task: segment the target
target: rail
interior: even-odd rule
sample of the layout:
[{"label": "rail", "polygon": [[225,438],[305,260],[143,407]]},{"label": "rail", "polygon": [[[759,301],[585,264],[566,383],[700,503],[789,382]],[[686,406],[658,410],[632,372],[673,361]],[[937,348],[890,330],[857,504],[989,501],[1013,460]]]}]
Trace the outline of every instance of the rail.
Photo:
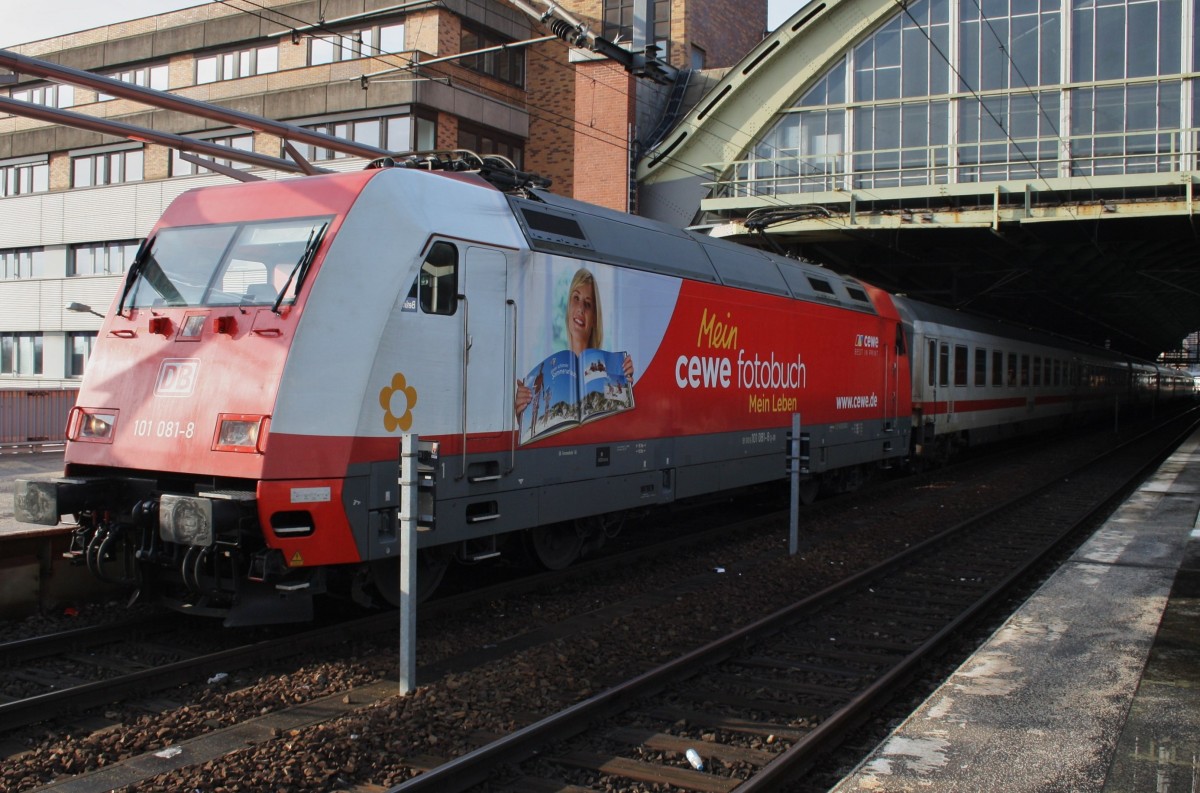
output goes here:
[{"label": "rail", "polygon": [[[1119,496],[1183,438],[1175,429],[1168,440],[1147,435],[1113,449],[1064,476],[995,507],[879,565],[674,660],[389,789],[389,793],[464,791],[501,773],[517,780],[517,788],[560,776],[567,767],[599,775],[667,783],[686,790],[774,790],[809,766],[851,727],[859,723],[910,678],[920,661],[945,646],[945,641],[977,617],[1093,520],[1098,510]],[[719,735],[723,731],[775,737],[773,751],[748,751],[736,745],[692,741],[712,758],[738,766],[732,776],[708,772],[689,755],[694,770],[670,763],[669,754],[683,752],[674,736],[624,726],[627,712],[642,726],[645,715]],[[630,760],[627,753],[588,749],[615,744],[642,744]],[[1048,517],[1048,504],[1066,505]],[[1186,432],[1194,431],[1196,419],[1191,415]],[[666,749],[667,760],[651,761]],[[1130,445],[1139,441],[1146,445],[1137,452]]]}]

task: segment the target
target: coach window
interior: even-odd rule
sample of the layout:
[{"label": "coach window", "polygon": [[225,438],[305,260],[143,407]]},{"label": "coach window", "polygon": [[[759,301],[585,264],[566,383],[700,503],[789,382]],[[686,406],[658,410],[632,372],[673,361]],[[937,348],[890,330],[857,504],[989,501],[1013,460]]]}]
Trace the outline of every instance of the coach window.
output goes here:
[{"label": "coach window", "polygon": [[1004,383],[1004,355],[1002,351],[994,350],[992,353],[992,364],[991,383],[993,387],[1001,387]]},{"label": "coach window", "polygon": [[1017,354],[1009,352],[1008,355],[1005,384],[1009,387],[1015,387],[1017,382],[1016,376],[1017,366]]},{"label": "coach window", "polygon": [[983,387],[987,385],[987,351],[983,348],[975,348],[974,373],[974,385],[977,387]]},{"label": "coach window", "polygon": [[949,384],[949,345],[945,343],[941,343],[939,351],[939,385],[946,388]]},{"label": "coach window", "polygon": [[1062,363],[1060,359],[1054,359],[1052,364],[1053,368],[1053,385],[1057,387],[1062,385]]},{"label": "coach window", "polygon": [[927,383],[930,387],[935,385],[935,376],[937,345],[936,340],[930,339],[927,343],[927,359],[926,363],[927,377]]},{"label": "coach window", "polygon": [[968,347],[964,345],[955,345],[954,358],[954,386],[964,387],[968,385]]},{"label": "coach window", "polygon": [[457,311],[457,292],[458,251],[456,247],[449,243],[440,241],[434,243],[422,264],[417,283],[412,287],[418,298],[422,312],[431,314],[452,315]]},{"label": "coach window", "polygon": [[1044,385],[1049,386],[1052,384],[1052,360],[1048,357],[1043,360],[1043,381]]},{"label": "coach window", "polygon": [[1019,383],[1021,387],[1028,387],[1030,383],[1029,372],[1030,356],[1027,354],[1022,354],[1020,360]]},{"label": "coach window", "polygon": [[1032,386],[1040,386],[1042,381],[1041,378],[1041,356],[1034,356],[1033,360],[1032,379]]}]

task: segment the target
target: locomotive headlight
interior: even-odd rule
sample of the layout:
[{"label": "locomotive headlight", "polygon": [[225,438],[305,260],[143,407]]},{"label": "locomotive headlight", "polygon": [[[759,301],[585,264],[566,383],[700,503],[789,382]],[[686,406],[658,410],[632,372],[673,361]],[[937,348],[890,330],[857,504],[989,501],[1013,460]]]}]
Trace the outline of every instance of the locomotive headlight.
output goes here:
[{"label": "locomotive headlight", "polygon": [[68,440],[98,443],[112,443],[118,412],[114,410],[110,410],[75,407],[68,419]]},{"label": "locomotive headlight", "polygon": [[159,529],[161,538],[165,541],[185,545],[208,546],[213,543],[213,527],[212,504],[208,499],[167,494],[163,494],[159,502]]},{"label": "locomotive headlight", "polygon": [[256,445],[259,426],[258,422],[225,420],[221,422],[219,437],[218,441],[219,445],[246,447],[252,447]]},{"label": "locomotive headlight", "polygon": [[218,418],[218,424],[213,450],[241,452],[261,452],[264,439],[264,427],[268,418],[260,415],[222,414]]}]

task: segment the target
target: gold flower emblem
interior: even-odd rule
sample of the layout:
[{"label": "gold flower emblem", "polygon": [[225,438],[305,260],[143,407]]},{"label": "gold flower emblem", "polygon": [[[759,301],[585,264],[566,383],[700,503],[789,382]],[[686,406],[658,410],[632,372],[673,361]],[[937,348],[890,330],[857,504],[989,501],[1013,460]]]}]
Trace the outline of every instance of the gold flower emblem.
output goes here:
[{"label": "gold flower emblem", "polygon": [[383,420],[385,428],[388,432],[394,432],[398,429],[402,431],[408,431],[412,425],[412,410],[417,403],[418,394],[415,388],[407,385],[405,377],[402,373],[397,373],[393,376],[390,386],[384,387],[380,393],[380,403],[385,413]]}]

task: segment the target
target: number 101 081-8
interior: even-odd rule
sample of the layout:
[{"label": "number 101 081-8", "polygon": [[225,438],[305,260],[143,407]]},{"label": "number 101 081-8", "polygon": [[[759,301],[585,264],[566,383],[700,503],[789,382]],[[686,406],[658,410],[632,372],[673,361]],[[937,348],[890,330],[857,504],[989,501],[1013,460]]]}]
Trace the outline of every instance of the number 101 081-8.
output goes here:
[{"label": "number 101 081-8", "polygon": [[136,421],[134,425],[134,433],[136,437],[177,438],[191,439],[195,432],[195,423],[165,420],[155,421],[143,419]]}]

